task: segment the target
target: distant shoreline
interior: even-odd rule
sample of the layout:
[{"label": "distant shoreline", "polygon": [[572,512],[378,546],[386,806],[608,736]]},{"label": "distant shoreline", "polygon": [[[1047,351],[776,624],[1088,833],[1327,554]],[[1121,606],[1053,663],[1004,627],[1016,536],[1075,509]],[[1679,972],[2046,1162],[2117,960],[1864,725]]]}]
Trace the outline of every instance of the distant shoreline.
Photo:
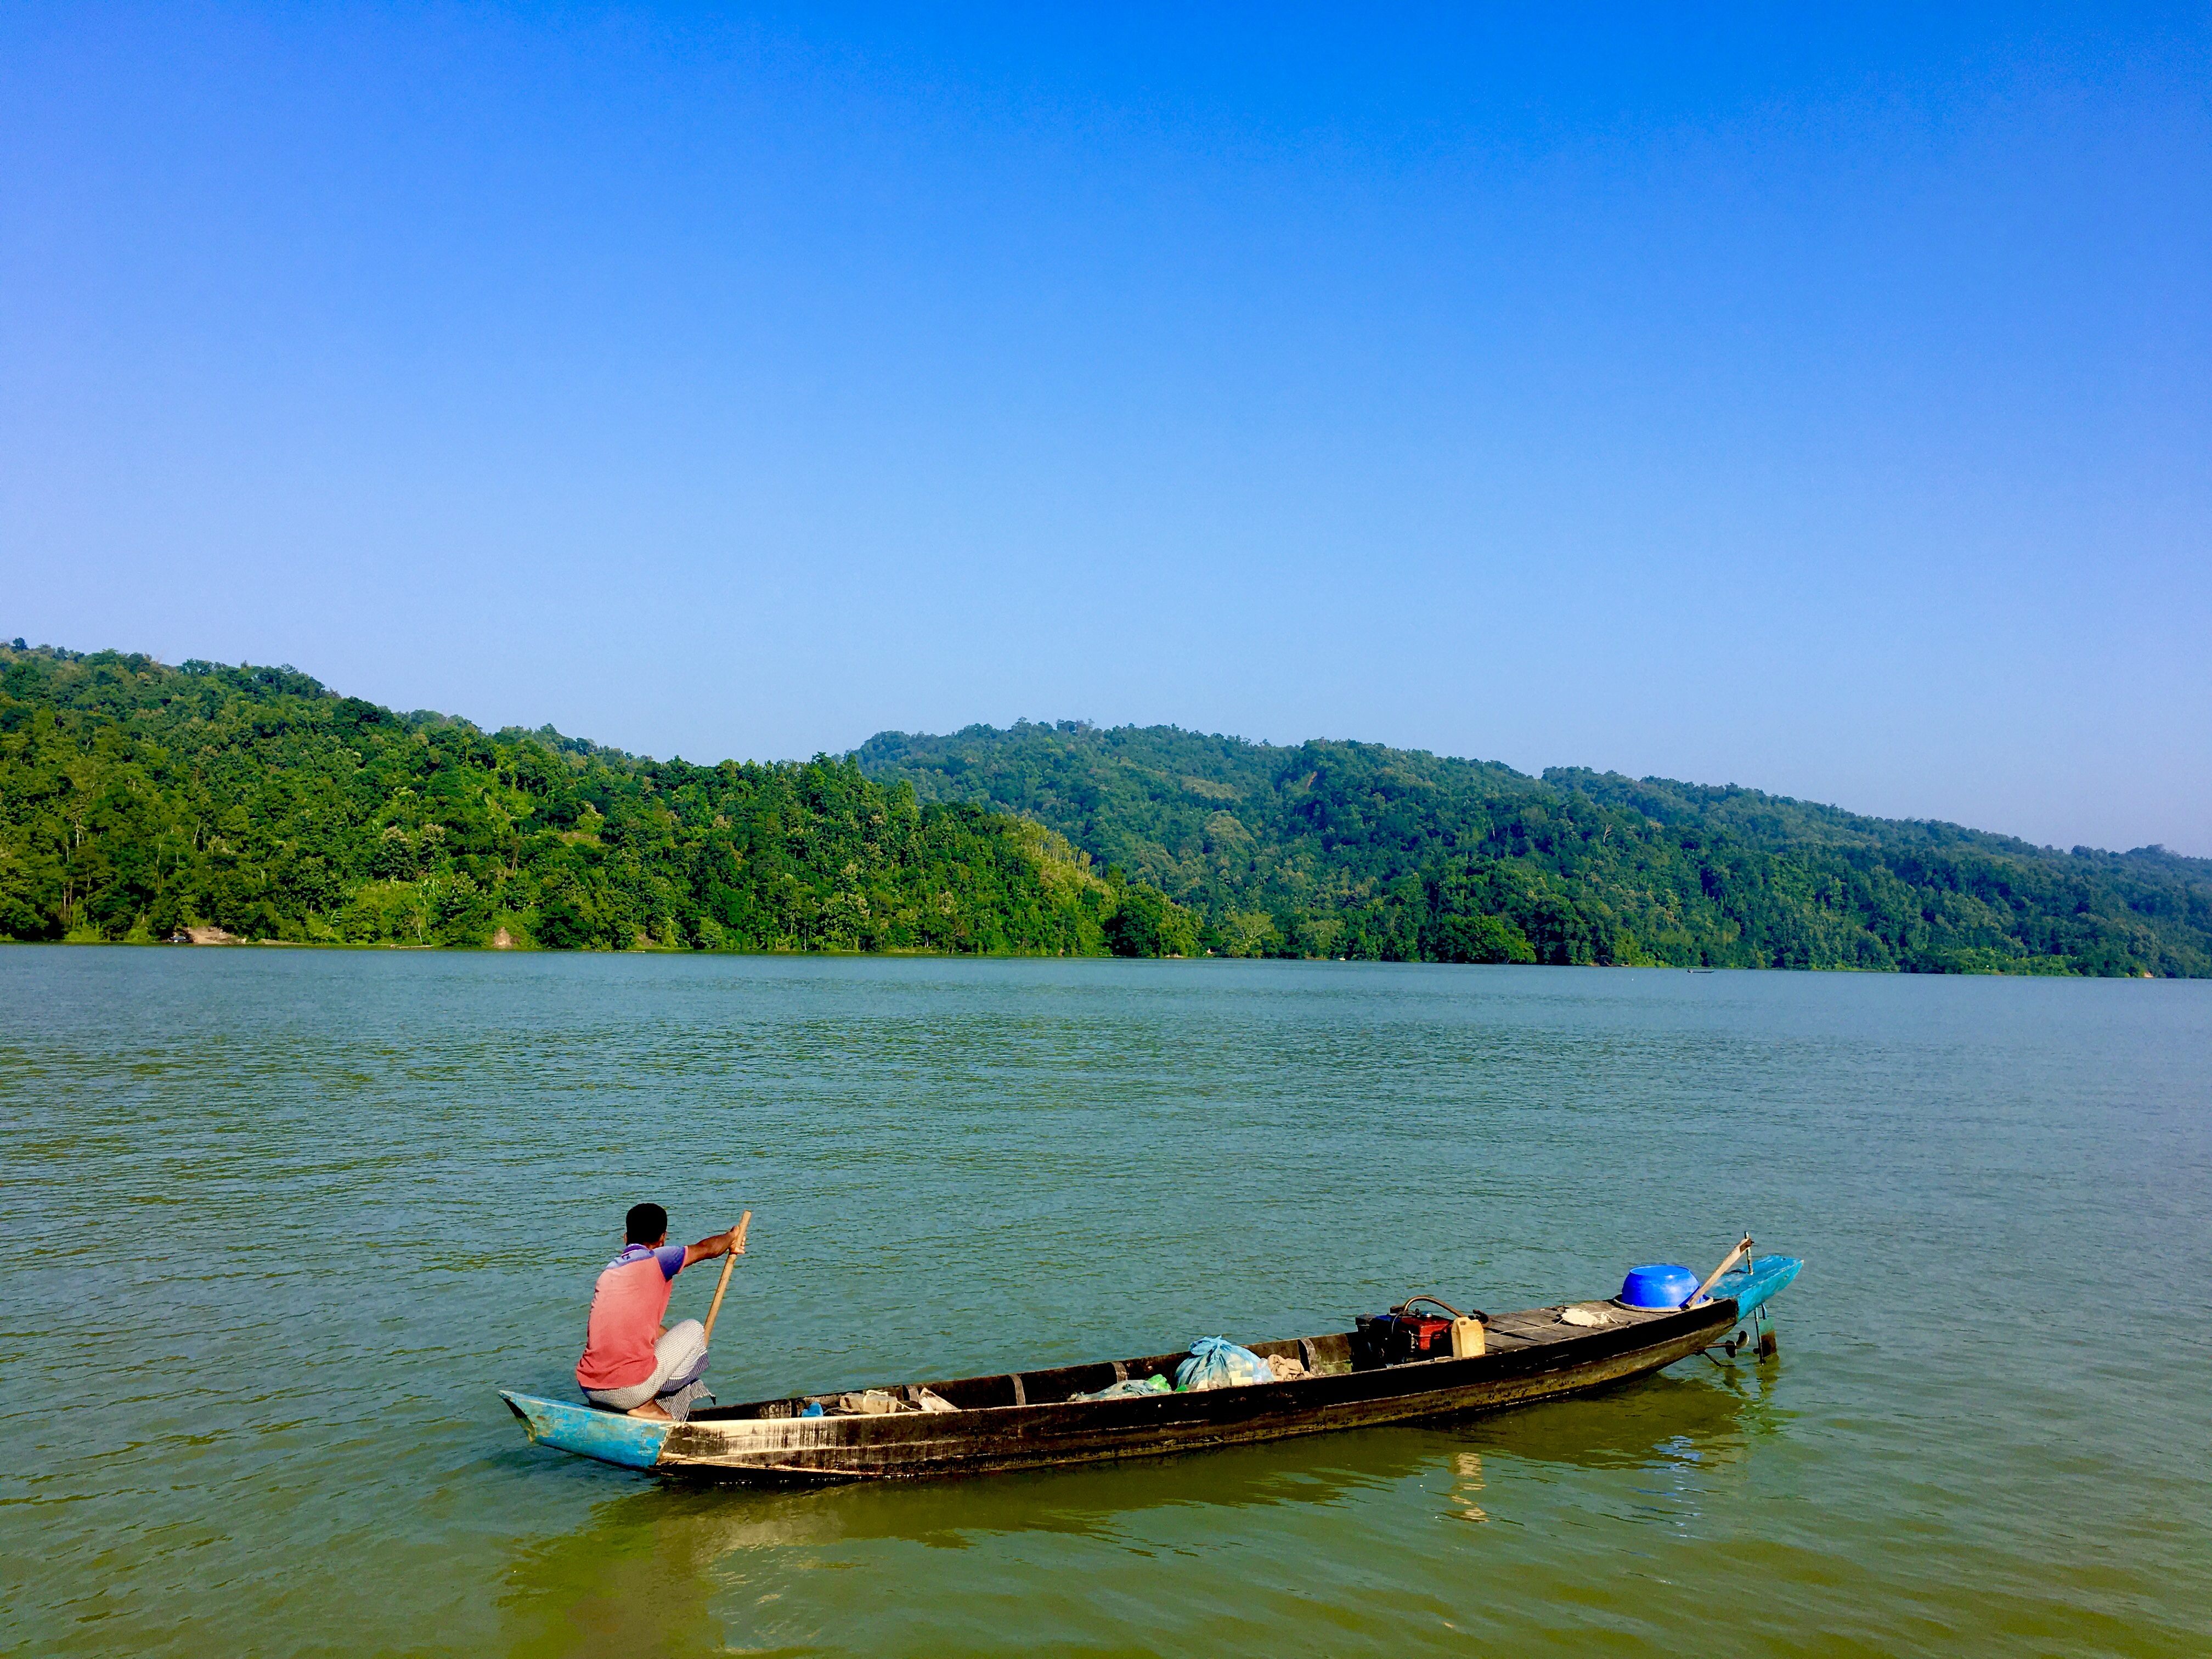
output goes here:
[{"label": "distant shoreline", "polygon": [[1034,962],[1181,962],[1199,964],[1246,963],[1284,965],[1539,969],[1563,969],[1679,974],[1836,974],[1936,979],[1979,977],[2089,982],[2180,977],[2148,974],[2099,975],[2047,970],[2010,971],[1992,968],[1942,969],[1827,966],[1807,968],[1727,964],[1700,968],[1664,963],[1458,963],[1288,956],[1242,957],[1212,955],[1137,957],[1102,952],[1076,955],[1024,951],[966,951],[916,949],[859,950],[730,949],[707,950],[653,944],[618,950],[603,947],[558,949],[526,944],[508,945],[286,939],[271,938],[178,945],[170,940],[52,939],[30,940],[0,939],[0,948],[228,950],[275,948],[316,951],[437,953],[563,958],[636,957],[866,960],[870,959]]},{"label": "distant shoreline", "polygon": [[1553,768],[1537,779],[1502,766],[1334,739],[1281,748],[1164,727],[974,726],[945,738],[882,732],[846,757],[705,766],[635,756],[542,729],[487,732],[441,714],[402,714],[337,695],[298,671],[0,646],[0,793],[15,810],[0,827],[0,936],[150,944],[181,933],[378,948],[665,950],[741,954],[1196,957],[1880,971],[2010,976],[2212,977],[2212,863],[2158,849],[2063,852],[1945,823],[1876,819],[1752,790]]}]

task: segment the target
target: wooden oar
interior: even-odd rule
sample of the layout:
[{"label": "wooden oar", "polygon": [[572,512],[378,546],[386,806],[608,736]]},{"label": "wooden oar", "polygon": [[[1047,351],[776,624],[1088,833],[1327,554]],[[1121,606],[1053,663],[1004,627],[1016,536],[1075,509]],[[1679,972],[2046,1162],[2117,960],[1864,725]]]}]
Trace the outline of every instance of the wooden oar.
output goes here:
[{"label": "wooden oar", "polygon": [[749,1226],[751,1213],[748,1209],[742,1216],[731,1249],[726,1256],[726,1261],[704,1324],[704,1338],[710,1341],[713,1329],[739,1252],[742,1249]]},{"label": "wooden oar", "polygon": [[1740,1256],[1748,1262],[1754,1241],[1747,1232],[1738,1245],[1729,1252],[1695,1292],[1680,1305],[1685,1309],[1694,1306],[1709,1294],[1713,1287]]}]

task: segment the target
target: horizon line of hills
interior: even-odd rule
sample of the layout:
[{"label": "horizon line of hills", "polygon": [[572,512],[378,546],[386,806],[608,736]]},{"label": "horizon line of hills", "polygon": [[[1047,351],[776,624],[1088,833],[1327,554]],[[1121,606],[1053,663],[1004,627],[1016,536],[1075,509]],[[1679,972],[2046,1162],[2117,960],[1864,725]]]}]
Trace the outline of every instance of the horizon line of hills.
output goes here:
[{"label": "horizon line of hills", "polygon": [[935,735],[881,732],[847,756],[786,763],[658,761],[542,728],[487,732],[456,716],[394,711],[335,693],[299,671],[29,647],[0,644],[0,939],[150,941],[208,927],[249,940],[568,948],[1259,956],[1415,961],[2212,977],[2212,862],[2154,848],[2060,850],[1945,823],[1874,818],[1751,790],[1553,767],[1534,778],[1503,765],[1334,739],[1280,746],[1165,728],[1027,722]]}]

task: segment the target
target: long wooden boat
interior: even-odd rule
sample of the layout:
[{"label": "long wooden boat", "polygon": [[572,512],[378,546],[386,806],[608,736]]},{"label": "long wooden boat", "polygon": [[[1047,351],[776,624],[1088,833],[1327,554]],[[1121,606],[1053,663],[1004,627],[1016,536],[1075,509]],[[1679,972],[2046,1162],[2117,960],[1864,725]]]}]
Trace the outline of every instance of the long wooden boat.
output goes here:
[{"label": "long wooden boat", "polygon": [[[1485,1353],[1356,1367],[1352,1333],[1244,1344],[1252,1352],[1291,1363],[1299,1374],[1268,1383],[1088,1401],[1073,1399],[1127,1380],[1173,1376],[1186,1352],[840,1394],[784,1397],[695,1411],[679,1425],[505,1390],[501,1396],[535,1443],[632,1468],[774,1485],[961,1474],[1154,1455],[1354,1427],[1465,1415],[1571,1394],[1647,1375],[1755,1328],[1768,1300],[1797,1275],[1798,1260],[1769,1255],[1722,1278],[1708,1300],[1678,1310],[1638,1310],[1615,1301],[1565,1304],[1488,1317]],[[1758,1339],[1771,1352],[1771,1329]]]}]

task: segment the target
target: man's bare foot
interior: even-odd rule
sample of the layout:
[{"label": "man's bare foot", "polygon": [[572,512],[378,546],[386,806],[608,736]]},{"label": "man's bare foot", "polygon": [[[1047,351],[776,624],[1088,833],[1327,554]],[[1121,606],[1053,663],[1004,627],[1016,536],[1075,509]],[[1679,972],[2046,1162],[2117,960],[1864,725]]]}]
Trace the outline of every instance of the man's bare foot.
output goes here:
[{"label": "man's bare foot", "polygon": [[626,1414],[630,1417],[658,1421],[674,1421],[673,1418],[656,1400],[648,1401],[639,1407],[629,1410]]}]

